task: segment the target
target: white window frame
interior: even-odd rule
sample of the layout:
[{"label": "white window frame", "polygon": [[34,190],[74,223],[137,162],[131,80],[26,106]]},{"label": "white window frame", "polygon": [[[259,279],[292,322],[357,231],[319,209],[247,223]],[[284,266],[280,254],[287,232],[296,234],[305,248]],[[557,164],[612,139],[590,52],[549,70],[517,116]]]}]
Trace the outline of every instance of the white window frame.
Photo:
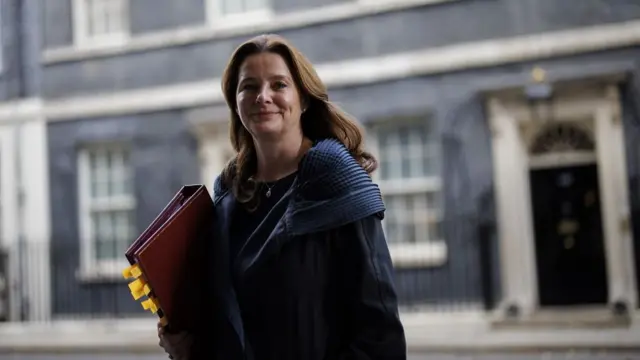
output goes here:
[{"label": "white window frame", "polygon": [[261,0],[264,2],[264,6],[258,9],[231,14],[225,14],[223,10],[224,2],[227,1],[241,1],[239,0],[206,0],[206,6],[207,20],[211,27],[218,28],[241,28],[256,24],[268,22],[272,19],[273,15],[271,4],[271,0]]},{"label": "white window frame", "polygon": [[3,19],[4,20],[3,16],[4,16],[3,6],[0,6],[0,73],[4,72],[4,55],[5,51],[4,46],[4,33],[3,29],[4,23]]},{"label": "white window frame", "polygon": [[89,26],[91,19],[87,6],[87,0],[72,0],[73,22],[73,28],[74,42],[75,46],[84,48],[89,47],[99,47],[123,45],[129,39],[130,21],[129,0],[112,0],[115,1],[123,1],[124,10],[122,16],[123,28],[121,32],[102,35],[102,36],[89,35]]},{"label": "white window frame", "polygon": [[[447,247],[445,239],[432,239],[428,242],[416,243],[398,243],[388,242],[393,263],[396,268],[417,268],[442,266],[446,262],[447,256]],[[432,193],[440,193],[442,189],[441,176],[432,176],[426,177],[385,180],[381,179],[381,171],[379,168],[373,175],[373,179],[378,185],[383,196],[390,195]],[[393,118],[377,119],[368,125],[366,136],[368,148],[377,159],[379,159],[381,150],[377,134],[381,127],[387,127],[393,122],[403,123],[421,121],[432,121],[426,116],[413,116],[400,119]],[[439,212],[434,215],[442,219],[443,215],[442,207]],[[386,233],[386,220],[383,220],[383,227]]]},{"label": "white window frame", "polygon": [[[129,148],[122,144],[108,143],[110,144],[96,144],[83,147],[78,151],[78,161],[77,165],[78,171],[78,209],[80,244],[80,267],[78,277],[87,280],[121,278],[121,270],[129,265],[123,253],[121,258],[110,260],[98,260],[95,255],[95,235],[93,231],[91,215],[94,210],[135,210],[136,206],[135,194],[124,195],[119,197],[112,197],[105,201],[97,201],[91,198],[91,174],[90,153],[97,151],[109,151],[130,152]],[[133,168],[130,166],[131,175],[133,178]]]}]

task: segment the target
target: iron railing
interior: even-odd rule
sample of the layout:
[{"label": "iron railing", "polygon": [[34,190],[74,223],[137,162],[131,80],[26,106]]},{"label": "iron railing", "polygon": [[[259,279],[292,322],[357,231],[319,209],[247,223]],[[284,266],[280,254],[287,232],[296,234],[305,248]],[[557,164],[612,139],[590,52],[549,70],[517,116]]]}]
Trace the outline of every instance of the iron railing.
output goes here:
[{"label": "iron railing", "polygon": [[[111,276],[84,273],[80,271],[79,247],[75,244],[58,245],[57,238],[52,243],[26,244],[19,246],[4,247],[0,262],[0,278],[5,280],[4,292],[0,281],[0,321],[47,321],[53,319],[80,319],[125,318],[144,316],[144,312],[139,303],[132,300],[126,281],[119,276],[121,268],[114,268]],[[492,228],[479,222],[475,217],[462,217],[452,220],[446,220],[441,224],[446,247],[445,259],[435,265],[406,267],[396,267],[396,288],[403,311],[423,310],[441,312],[452,312],[464,310],[490,309],[494,306],[496,291],[495,249]]]}]

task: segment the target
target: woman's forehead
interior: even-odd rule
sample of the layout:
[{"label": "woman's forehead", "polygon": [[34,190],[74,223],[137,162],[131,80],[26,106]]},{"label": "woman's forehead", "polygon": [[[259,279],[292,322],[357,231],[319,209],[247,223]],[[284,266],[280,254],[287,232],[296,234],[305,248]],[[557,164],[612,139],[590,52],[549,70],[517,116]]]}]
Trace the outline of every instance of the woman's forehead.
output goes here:
[{"label": "woman's forehead", "polygon": [[291,78],[291,72],[286,62],[280,55],[273,53],[267,53],[254,54],[247,57],[242,63],[239,69],[239,74],[240,78],[253,77],[272,77]]}]

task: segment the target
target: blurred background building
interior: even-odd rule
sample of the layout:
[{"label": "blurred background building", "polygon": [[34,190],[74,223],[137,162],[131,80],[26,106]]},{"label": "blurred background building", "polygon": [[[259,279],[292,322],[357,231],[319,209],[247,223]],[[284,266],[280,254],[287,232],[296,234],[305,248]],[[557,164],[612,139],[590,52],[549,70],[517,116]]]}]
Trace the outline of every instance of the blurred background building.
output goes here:
[{"label": "blurred background building", "polygon": [[310,58],[330,90],[330,98],[360,120],[367,131],[367,144],[381,162],[376,176],[387,205],[385,228],[397,273],[397,284],[411,350],[628,348],[640,345],[640,1],[632,0],[0,0],[0,350],[83,348],[156,349],[155,320],[132,299],[120,272],[126,265],[123,252],[184,183],[210,184],[232,154],[227,133],[228,114],[220,88],[220,75],[233,49],[245,39],[264,32],[283,34]]}]

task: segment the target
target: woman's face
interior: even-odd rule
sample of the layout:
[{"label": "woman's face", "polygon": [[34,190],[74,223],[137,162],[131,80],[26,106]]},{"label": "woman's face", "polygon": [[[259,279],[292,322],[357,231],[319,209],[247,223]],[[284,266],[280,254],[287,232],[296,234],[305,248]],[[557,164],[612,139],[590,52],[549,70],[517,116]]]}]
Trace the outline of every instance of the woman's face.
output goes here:
[{"label": "woman's face", "polygon": [[238,86],[236,92],[237,112],[244,126],[255,139],[276,140],[292,132],[300,132],[300,119],[302,108],[300,95],[291,73],[284,59],[278,54],[268,52],[251,55],[240,65]]}]

